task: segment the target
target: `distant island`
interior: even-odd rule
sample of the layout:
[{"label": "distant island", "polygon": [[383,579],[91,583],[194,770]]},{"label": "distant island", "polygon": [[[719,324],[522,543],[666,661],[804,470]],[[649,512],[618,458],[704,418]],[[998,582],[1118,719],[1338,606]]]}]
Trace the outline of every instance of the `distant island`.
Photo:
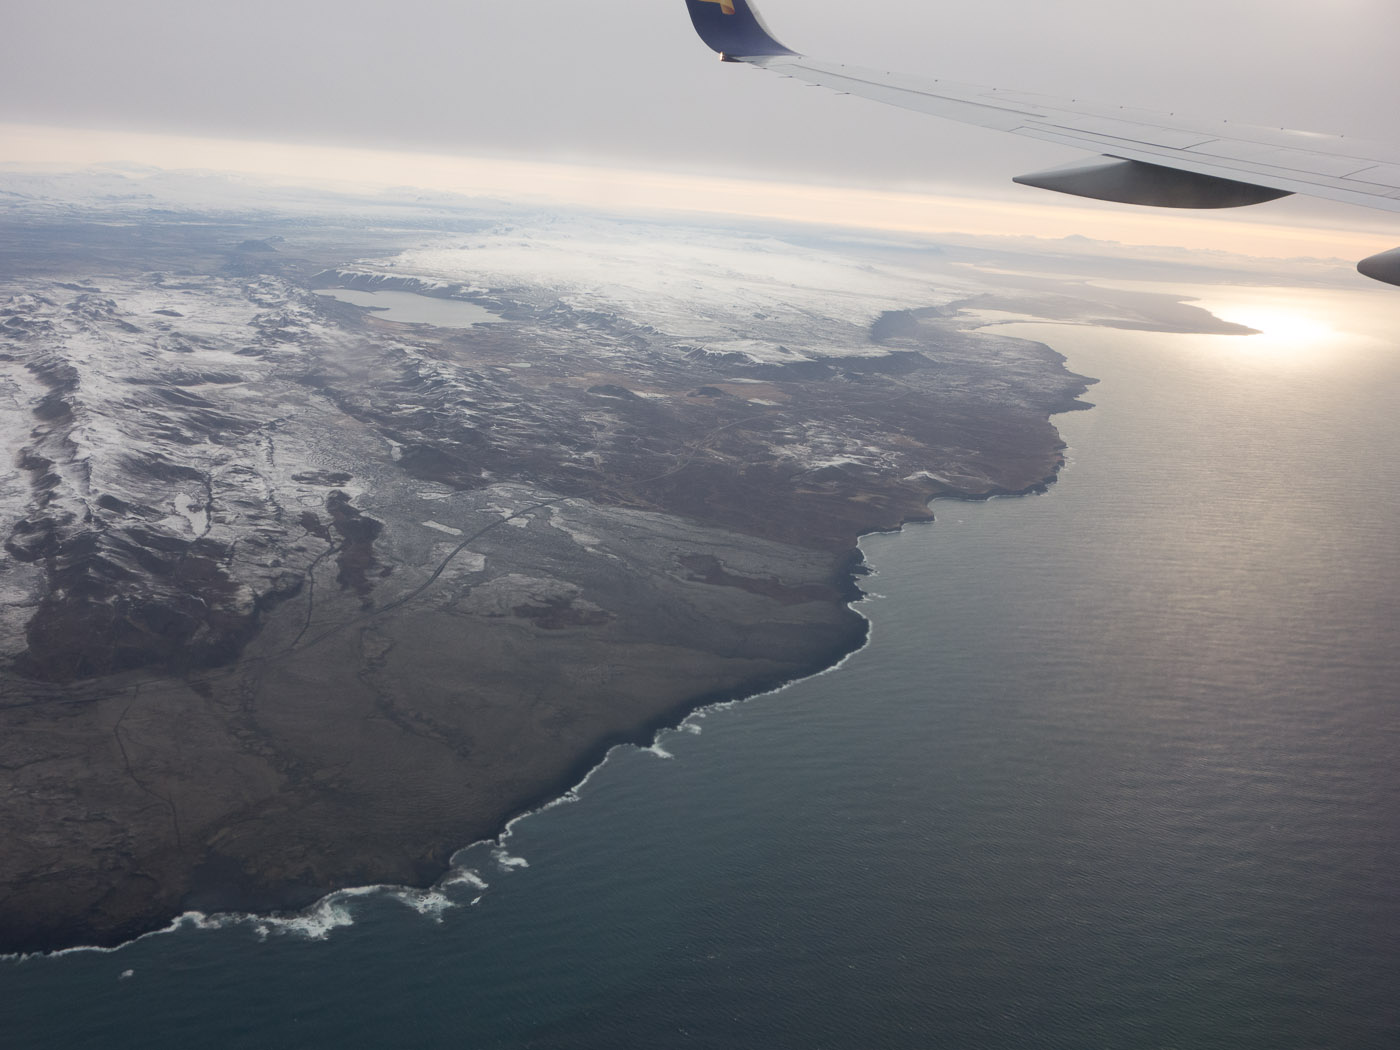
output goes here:
[{"label": "distant island", "polygon": [[[641,744],[703,703],[749,695],[828,667],[861,644],[858,536],[930,519],[930,499],[1036,492],[1055,478],[1064,450],[1050,416],[1078,408],[1089,381],[1066,370],[1061,356],[1039,343],[968,330],[967,309],[1006,306],[903,285],[886,293],[876,271],[863,292],[828,252],[772,239],[659,228],[571,229],[481,218],[444,233],[401,224],[94,203],[54,211],[20,202],[0,210],[6,276],[0,283],[0,422],[14,464],[0,479],[0,757],[5,799],[0,811],[0,952],[113,944],[165,925],[182,912],[295,910],[344,885],[434,883],[458,847],[498,834],[508,819],[563,793],[620,741]],[[475,308],[461,327],[399,322],[321,291],[396,292]]]}]

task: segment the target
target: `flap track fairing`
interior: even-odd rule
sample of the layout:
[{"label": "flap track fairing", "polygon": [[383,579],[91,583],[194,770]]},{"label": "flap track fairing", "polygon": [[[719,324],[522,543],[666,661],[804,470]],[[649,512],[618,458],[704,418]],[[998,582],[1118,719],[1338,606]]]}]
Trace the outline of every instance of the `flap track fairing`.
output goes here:
[{"label": "flap track fairing", "polygon": [[1169,208],[1214,209],[1248,206],[1288,196],[1290,192],[1148,163],[1102,156],[1091,161],[1013,178],[1016,183],[1098,200]]}]

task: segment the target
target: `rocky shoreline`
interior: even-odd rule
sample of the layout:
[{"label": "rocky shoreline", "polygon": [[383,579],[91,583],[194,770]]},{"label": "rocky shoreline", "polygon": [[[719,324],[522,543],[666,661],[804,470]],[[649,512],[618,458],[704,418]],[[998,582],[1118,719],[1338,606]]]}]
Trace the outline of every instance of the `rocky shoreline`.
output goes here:
[{"label": "rocky shoreline", "polygon": [[[770,280],[784,259],[727,257],[678,296],[672,281],[617,305],[550,266],[513,270],[521,247],[540,249],[539,231],[511,229],[431,257],[394,253],[426,238],[420,230],[367,233],[253,218],[202,225],[147,215],[140,226],[141,252],[121,262],[107,251],[110,227],[10,217],[5,231],[18,265],[0,285],[0,422],[16,460],[0,481],[0,759],[7,799],[0,816],[0,953],[116,944],[167,925],[180,912],[296,910],[345,885],[435,883],[459,846],[495,836],[509,820],[568,790],[617,743],[643,743],[699,706],[754,694],[827,668],[864,643],[867,623],[854,611],[860,535],[930,518],[929,499],[1042,491],[1064,461],[1050,415],[1079,408],[1089,381],[1065,371],[1062,357],[1036,342],[965,333],[955,313]],[[325,287],[388,288],[474,302],[500,321],[459,329],[397,324],[312,292]],[[102,266],[84,266],[83,236],[101,245]],[[794,247],[801,274],[817,264]],[[672,253],[694,266],[693,244]]]}]

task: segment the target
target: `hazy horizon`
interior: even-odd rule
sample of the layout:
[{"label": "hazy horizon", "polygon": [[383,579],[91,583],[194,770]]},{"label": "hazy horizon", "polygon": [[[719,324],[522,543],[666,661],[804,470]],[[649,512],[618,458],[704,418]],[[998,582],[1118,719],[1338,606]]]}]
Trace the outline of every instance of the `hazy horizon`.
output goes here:
[{"label": "hazy horizon", "polygon": [[[1400,243],[1400,216],[1297,196],[1255,207],[1204,212],[1109,204],[1015,186],[1011,176],[1087,156],[1081,151],[967,127],[719,64],[695,36],[680,0],[660,0],[603,11],[547,0],[526,9],[414,2],[387,21],[370,10],[305,0],[276,20],[259,18],[258,2],[238,21],[157,0],[138,2],[115,21],[104,7],[63,1],[20,16],[31,37],[0,76],[14,87],[0,103],[0,171],[75,170],[96,166],[226,174],[332,190],[417,191],[644,214],[708,215],[922,235],[1025,238],[1055,252],[1077,237],[1147,255],[1178,249],[1259,260],[1317,260],[1343,267]],[[862,7],[860,19],[831,1],[762,0],[761,8],[780,38],[813,53],[1021,88],[1333,131],[1378,135],[1390,131],[1390,109],[1366,83],[1382,34],[1354,31],[1398,21],[1388,7],[1360,0],[1324,17],[1301,5],[1246,2],[1212,5],[1208,35],[1204,3],[1188,3],[1169,24],[1149,26],[1105,3],[1077,0],[1051,13],[1016,0],[973,11],[906,10],[884,0]],[[24,72],[37,54],[45,59],[46,78]],[[1252,45],[1245,54],[1226,39],[1247,33]],[[1269,266],[1240,263],[1241,281]],[[1349,272],[1339,278],[1361,288],[1370,282]]]}]

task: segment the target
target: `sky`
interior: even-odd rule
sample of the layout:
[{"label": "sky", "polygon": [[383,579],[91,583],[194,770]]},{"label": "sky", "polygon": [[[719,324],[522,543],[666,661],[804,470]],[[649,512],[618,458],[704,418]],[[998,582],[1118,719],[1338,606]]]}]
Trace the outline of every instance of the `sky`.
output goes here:
[{"label": "sky", "polygon": [[[393,5],[356,0],[242,0],[237,4],[160,0],[47,0],[42,4],[9,2],[0,50],[0,161],[50,161],[54,149],[86,139],[90,155],[140,163],[145,157],[112,155],[116,139],[94,140],[90,131],[142,133],[127,149],[155,135],[304,147],[361,148],[384,154],[440,154],[611,171],[633,170],[848,187],[869,194],[948,194],[1016,201],[1053,196],[1008,185],[1011,176],[1083,158],[1078,151],[935,120],[718,62],[694,35],[681,0],[401,0]],[[1400,140],[1392,47],[1400,35],[1400,7],[1391,0],[1178,0],[1167,6],[1104,0],[980,0],[978,4],[895,0],[761,0],[760,9],[778,37],[794,48],[821,57],[1025,90],[1362,137]],[[1202,221],[1248,226],[1304,224],[1377,231],[1376,252],[1394,245],[1400,226],[1392,215],[1294,199]],[[1123,224],[1163,222],[1113,207]],[[45,139],[32,126],[68,129]]]}]

